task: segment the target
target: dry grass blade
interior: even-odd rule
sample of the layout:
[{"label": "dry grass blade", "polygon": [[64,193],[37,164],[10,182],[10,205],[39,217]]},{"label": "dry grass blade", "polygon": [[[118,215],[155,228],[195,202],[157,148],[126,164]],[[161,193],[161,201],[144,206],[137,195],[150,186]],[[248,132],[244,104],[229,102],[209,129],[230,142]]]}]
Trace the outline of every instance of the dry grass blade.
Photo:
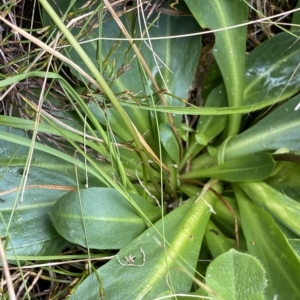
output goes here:
[{"label": "dry grass blade", "polygon": [[20,34],[38,46],[62,61],[68,64],[72,67],[91,83],[96,86],[99,90],[103,90],[102,89],[98,83],[89,75],[84,71],[75,63],[54,49],[50,47],[49,46],[38,39],[29,34],[25,31],[17,26],[8,21],[0,15],[0,20],[5,23],[12,28],[12,29]]}]

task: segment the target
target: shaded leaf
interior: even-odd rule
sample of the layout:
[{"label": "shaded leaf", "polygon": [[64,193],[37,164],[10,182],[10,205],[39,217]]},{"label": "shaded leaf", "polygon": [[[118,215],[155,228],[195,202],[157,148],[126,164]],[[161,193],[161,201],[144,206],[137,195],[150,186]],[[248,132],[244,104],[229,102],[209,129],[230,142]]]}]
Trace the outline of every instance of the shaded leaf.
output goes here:
[{"label": "shaded leaf", "polygon": [[[119,249],[127,244],[146,229],[146,225],[143,220],[127,200],[117,191],[111,188],[92,188],[83,190],[70,192],[59,199],[50,211],[50,217],[56,229],[63,237],[71,242],[87,247],[101,249]],[[161,212],[160,208],[147,203],[146,200],[135,194],[130,194],[133,199],[144,212],[152,222],[156,220],[160,217]]]},{"label": "shaded leaf", "polygon": [[288,100],[288,101],[266,116],[252,127],[230,140],[225,150],[225,158],[226,160],[262,151],[275,150],[282,148],[286,148],[292,151],[300,151],[300,132],[299,128],[300,124],[299,112],[294,110],[300,101],[300,95]]},{"label": "shaded leaf", "polygon": [[18,222],[14,222],[9,228],[8,244],[5,251],[6,255],[15,256],[17,261],[18,260],[17,256],[37,256],[56,255],[60,253],[66,246],[70,247],[70,243],[58,234],[51,222],[49,216],[45,215],[41,215],[43,216],[36,217],[26,221],[18,220]]},{"label": "shaded leaf", "polygon": [[[125,124],[120,117],[117,111],[113,108],[106,108],[105,111],[95,102],[90,102],[88,107],[92,110],[95,117],[102,125],[106,126],[116,135],[126,142],[132,141],[132,137]],[[124,108],[124,109],[139,131],[143,136],[152,149],[156,149],[157,140],[155,136],[152,131],[148,131],[151,126],[151,122],[149,112],[134,108]]]},{"label": "shaded leaf", "polygon": [[[198,121],[196,131],[192,136],[191,140],[189,141],[189,145],[183,158],[180,162],[179,170],[182,170],[185,165],[187,161],[192,159],[210,142],[219,134],[225,129],[227,122],[228,117],[225,115],[220,116],[208,115],[202,115]],[[225,90],[223,85],[212,90],[205,102],[204,107],[222,107],[227,105],[227,99]]]},{"label": "shaded leaf", "polygon": [[209,222],[206,229],[205,236],[208,247],[213,257],[214,258],[228,251],[232,248],[236,248],[236,244],[235,240],[230,239],[226,237],[225,236],[213,222],[209,221]]},{"label": "shaded leaf", "polygon": [[[184,36],[189,34],[199,32],[200,28],[194,18],[182,16],[175,17],[170,15],[153,12],[147,22],[142,21],[133,11],[120,17],[121,22],[133,38],[145,38],[144,40],[135,42],[160,89],[164,89],[182,99],[186,98],[187,93],[195,71],[202,45],[198,36],[185,36],[184,40],[163,38],[159,40],[146,40],[145,31],[152,38],[180,35]],[[142,66],[128,41],[121,40],[124,36],[122,32],[110,14],[104,14],[104,20],[97,20],[101,25],[100,29],[93,26],[93,22],[85,24],[84,31],[78,26],[74,26],[70,32],[79,39],[83,36],[85,40],[93,41],[81,45],[84,51],[88,54],[92,61],[99,69],[113,91],[117,94],[126,92],[132,100],[150,103],[158,101],[157,95],[151,96],[155,89],[143,70]],[[50,0],[58,15],[62,17],[67,10],[75,15],[82,11],[86,4],[84,0],[79,0],[70,8],[66,5],[61,5],[58,11],[55,1]],[[73,61],[85,71],[91,73],[73,48],[64,49]],[[167,105],[184,106],[185,104],[172,97],[164,95]],[[141,116],[133,120],[137,127],[142,123],[146,114],[137,109],[135,113]],[[52,22],[45,12],[43,20],[45,26]],[[100,11],[98,2],[88,10]],[[181,11],[189,11],[182,1],[179,6]],[[179,125],[181,121],[181,116],[174,116],[175,124]],[[94,38],[102,34],[104,38],[101,43]],[[160,114],[161,122],[166,122],[165,114]],[[72,72],[82,80],[78,72],[71,68]],[[136,6],[127,2],[126,8],[130,11],[130,5]],[[153,129],[156,123],[152,123]],[[181,26],[182,22],[186,26]],[[135,99],[136,95],[140,99]]]},{"label": "shaded leaf", "polygon": [[[223,131],[226,125],[227,117],[229,116],[223,115],[219,116],[213,115],[202,115],[197,124],[196,133],[196,140],[198,135],[203,135],[210,141]],[[226,107],[227,101],[226,92],[223,85],[222,86],[215,88],[209,95],[205,103],[204,107]]]},{"label": "shaded leaf", "polygon": [[263,265],[265,269],[268,282],[265,293],[267,299],[274,299],[275,296],[278,299],[288,299],[295,300],[300,298],[299,282],[300,274],[300,261],[293,249],[292,249],[285,236],[278,227],[269,213],[263,210],[253,203],[243,191],[235,184],[234,189],[237,199],[240,212],[242,226],[244,234],[246,238],[249,253],[255,256]]},{"label": "shaded leaf", "polygon": [[[265,300],[263,292],[267,284],[264,269],[256,258],[250,255],[238,252],[233,249],[219,256],[209,265],[206,276],[206,283],[217,295],[217,299],[228,300],[241,300],[239,299],[248,300]],[[210,295],[214,297],[216,295],[212,294]]]},{"label": "shaded leaf", "polygon": [[175,135],[170,125],[165,123],[159,125],[159,131],[161,142],[165,150],[170,157],[174,162],[178,164],[179,160],[179,155],[180,151],[178,143]]},{"label": "shaded leaf", "polygon": [[275,174],[267,179],[266,182],[267,183],[274,188],[297,201],[300,201],[299,194],[300,196],[300,164],[293,162],[279,161],[276,165]]},{"label": "shaded leaf", "polygon": [[[75,162],[75,159],[56,149],[36,142],[30,166],[51,171],[55,173],[58,172],[64,174],[64,179],[69,178],[74,183],[78,182],[84,186],[86,183],[86,167],[82,162],[81,167],[77,167],[77,173],[74,172],[75,166],[80,164],[79,160]],[[19,166],[23,168],[26,164],[30,146],[31,144],[31,136],[27,132],[9,127],[4,127],[0,126],[0,166],[8,167],[8,162],[11,167]],[[89,173],[89,182],[98,186],[101,184],[99,179],[94,176],[95,171],[94,174]],[[106,164],[102,164],[101,168],[111,174],[111,166],[107,166]],[[52,178],[56,176],[46,175],[45,179],[49,176]],[[30,121],[28,120],[21,120],[21,125],[23,121]],[[28,127],[29,130],[34,127]],[[38,177],[41,179],[44,177]]]},{"label": "shaded leaf", "polygon": [[[291,22],[291,26],[290,30],[293,31],[297,31],[299,30],[300,18],[300,11],[298,10],[293,13],[293,17]],[[300,8],[300,1],[298,0],[297,3],[296,7],[294,8]]]},{"label": "shaded leaf", "polygon": [[[234,218],[232,214],[222,201],[219,201],[215,204],[214,209],[216,213],[216,214],[212,215],[213,222],[214,221],[216,221],[216,224],[221,225],[222,229],[226,229],[226,236],[228,236],[234,238],[235,236],[235,223]],[[236,217],[238,222],[238,226],[240,227],[240,220],[237,203],[235,198],[233,197],[224,197],[224,194],[223,196],[224,198],[233,211]],[[241,231],[240,234],[241,236]]]}]

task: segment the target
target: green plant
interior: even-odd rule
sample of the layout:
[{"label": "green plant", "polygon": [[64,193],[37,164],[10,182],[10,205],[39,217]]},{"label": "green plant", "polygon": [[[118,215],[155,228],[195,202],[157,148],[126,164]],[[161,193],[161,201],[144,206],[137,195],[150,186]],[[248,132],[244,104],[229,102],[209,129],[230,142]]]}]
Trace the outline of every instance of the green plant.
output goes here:
[{"label": "green plant", "polygon": [[[299,177],[300,123],[298,114],[300,73],[298,69],[300,55],[297,45],[298,34],[289,30],[265,40],[246,56],[247,29],[241,24],[248,19],[249,4],[239,0],[209,1],[182,0],[174,7],[188,16],[172,16],[174,10],[160,7],[146,20],[148,10],[144,7],[144,14],[137,10],[124,13],[120,18],[107,0],[92,3],[92,8],[84,6],[85,1],[55,5],[52,1],[40,0],[44,26],[48,26],[47,37],[60,45],[71,45],[58,51],[49,49],[41,41],[28,37],[57,58],[52,64],[53,70],[61,70],[60,74],[37,70],[5,78],[0,83],[3,89],[26,79],[45,78],[52,81],[47,90],[36,88],[28,92],[20,92],[20,96],[33,113],[27,113],[27,119],[0,115],[1,135],[1,235],[7,237],[6,259],[18,264],[34,255],[42,259],[78,245],[87,249],[88,271],[79,272],[80,284],[70,291],[71,299],[138,299],[193,297],[215,299],[299,299],[298,283],[300,265],[298,252],[300,231]],[[200,108],[185,100],[201,53],[205,51],[198,36],[153,40],[153,38],[201,32],[203,27],[215,30],[215,41],[211,53],[216,61],[202,75],[201,88],[204,104]],[[110,260],[95,271],[93,249],[103,251]],[[80,44],[81,39],[89,40],[103,37],[113,38]],[[192,124],[184,116],[201,116]],[[67,66],[70,78],[61,76]],[[53,58],[47,57],[50,65]]]}]

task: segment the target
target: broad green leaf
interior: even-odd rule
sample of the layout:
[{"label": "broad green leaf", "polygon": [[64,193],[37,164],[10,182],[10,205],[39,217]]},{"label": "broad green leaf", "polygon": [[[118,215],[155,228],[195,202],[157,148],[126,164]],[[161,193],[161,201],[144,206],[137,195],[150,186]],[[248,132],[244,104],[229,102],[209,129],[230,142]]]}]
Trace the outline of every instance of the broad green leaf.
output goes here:
[{"label": "broad green leaf", "polygon": [[[12,255],[54,255],[60,253],[66,245],[66,240],[59,236],[51,223],[48,213],[50,209],[57,200],[66,193],[77,188],[76,177],[74,173],[74,165],[55,157],[37,150],[34,151],[31,166],[23,193],[22,190],[22,180],[24,176],[24,167],[26,163],[29,148],[22,146],[0,139],[0,215],[1,220],[0,224],[1,236],[7,236],[9,242],[6,253]],[[1,136],[7,132],[13,132],[16,142],[24,136],[24,131],[6,127],[1,127]],[[84,183],[84,175],[78,170],[79,182]]]},{"label": "broad green leaf", "polygon": [[210,296],[214,297],[216,292],[217,298],[215,299],[224,300],[264,300],[264,290],[267,285],[264,268],[256,258],[250,255],[238,252],[233,249],[223,254],[218,257],[209,265],[206,276],[206,285],[214,291],[215,293],[210,293]]},{"label": "broad green leaf", "polygon": [[[94,163],[93,159],[90,160],[93,164],[93,167],[81,160],[79,155],[78,159],[57,149],[36,141],[34,145],[34,151],[31,166],[35,166],[51,170],[57,170],[67,175],[74,180],[74,182],[85,185],[86,183],[86,173],[88,173],[89,184],[94,185],[108,185],[116,187],[116,182],[111,177],[114,170],[110,164],[101,163],[101,169],[99,163]],[[8,127],[0,128],[0,141],[4,141],[4,146],[6,143],[16,145],[12,148],[8,147],[3,150],[8,157],[14,157],[10,160],[10,165],[15,166],[24,166],[26,163],[28,152],[24,149],[29,149],[31,142],[30,137],[25,136],[24,130],[16,131]],[[0,157],[1,164],[7,167],[7,158],[3,158],[2,162]],[[21,147],[21,154],[17,153]],[[77,172],[74,171],[76,167]]]},{"label": "broad green leaf", "polygon": [[180,151],[177,139],[170,125],[165,123],[163,123],[159,125],[159,129],[160,139],[163,146],[165,150],[172,160],[173,160],[177,165],[179,161]]},{"label": "broad green leaf", "polygon": [[290,198],[284,194],[271,187],[267,184],[263,182],[250,182],[248,183],[244,183],[240,185],[247,195],[251,198],[254,203],[268,211],[276,220],[285,226],[299,237],[300,237],[300,203]]},{"label": "broad green leaf", "polygon": [[244,156],[248,154],[255,153],[262,151],[276,150],[282,148],[287,148],[291,151],[300,151],[300,132],[299,128],[300,124],[299,111],[294,110],[300,101],[300,94],[285,103],[270,113],[252,127],[230,140],[227,145],[225,151],[225,159],[228,160],[237,157]]},{"label": "broad green leaf", "polygon": [[[298,37],[288,33],[283,32],[264,42],[253,50],[246,59],[246,76],[244,100],[246,104],[255,104],[264,100],[274,99],[274,102],[283,99],[290,97],[299,91],[300,73],[300,69],[297,67],[299,63],[300,57],[297,44]],[[272,48],[272,52],[268,50]]]},{"label": "broad green leaf", "polygon": [[[199,32],[200,28],[194,18],[190,16],[175,17],[170,15],[166,15],[161,14],[156,24],[159,26],[151,26],[148,31],[151,38],[160,37],[167,37],[176,35],[180,35],[185,37],[172,39],[166,38],[159,40],[152,40],[151,44],[153,51],[149,50],[144,40],[141,50],[148,65],[160,88],[167,89],[170,93],[185,100],[194,75],[202,46],[200,38],[195,36],[193,37],[184,36],[193,33]],[[168,105],[177,105],[184,106],[185,104],[174,99],[166,98]],[[188,9],[182,0],[176,8],[184,12],[189,13]],[[153,21],[157,16],[154,12],[148,21]],[[140,34],[138,30],[136,35]]]},{"label": "broad green leaf", "polygon": [[[50,211],[50,217],[56,229],[60,235],[71,242],[87,247],[99,249],[119,249],[127,244],[131,241],[146,229],[146,225],[143,220],[127,200],[117,191],[111,188],[91,188],[83,190],[70,192],[59,199]],[[161,209],[148,203],[142,198],[136,194],[131,194],[131,196],[136,203],[144,212],[152,222],[157,220],[161,214]]]},{"label": "broad green leaf", "polygon": [[181,175],[180,178],[184,179],[195,178],[207,178],[211,177],[231,182],[240,182],[257,181],[262,180],[266,178],[270,175],[274,168],[274,162],[271,155],[265,153],[261,153],[256,155],[250,155],[226,161],[222,164],[210,168],[195,170]]},{"label": "broad green leaf", "polygon": [[[213,53],[221,72],[226,89],[229,106],[233,107],[243,105],[244,87],[245,59],[246,43],[246,27],[244,26],[215,32],[216,42],[213,49]],[[217,0],[200,0],[196,1],[190,0],[185,0],[185,1],[195,18],[203,28],[217,29],[224,28],[240,24],[247,20],[248,6],[243,1],[237,0],[225,0],[221,1]],[[235,134],[238,130],[240,115],[234,115],[229,117],[230,134]]]},{"label": "broad green leaf", "polygon": [[[162,293],[170,289],[172,293],[189,293],[192,284],[192,280],[185,272],[194,274],[197,263],[200,248],[207,223],[210,216],[210,207],[207,205],[213,205],[217,198],[209,191],[205,195],[205,201],[201,200],[197,202],[189,201],[173,211],[151,227],[122,249],[115,258],[97,270],[102,282],[104,295],[109,299],[153,299]],[[100,299],[99,290],[99,285],[96,275],[92,274],[80,285],[71,298],[73,300],[82,299],[88,294],[91,299]],[[139,265],[142,264],[142,259],[141,248],[144,252],[145,264],[139,267],[134,267],[126,265],[125,257],[137,256],[133,264]],[[220,193],[220,186],[214,186],[214,188]],[[165,236],[165,244],[161,235]]]},{"label": "broad green leaf", "polygon": [[[249,253],[257,258],[261,262],[265,269],[268,282],[265,294],[267,299],[288,299],[295,300],[300,299],[299,281],[300,275],[300,261],[297,255],[291,247],[284,235],[278,227],[269,213],[260,208],[251,201],[248,197],[238,186],[234,185],[234,189],[237,199],[240,212],[242,226],[244,234],[246,238]],[[267,198],[268,202],[273,198]]]},{"label": "broad green leaf", "polygon": [[281,161],[276,164],[275,174],[267,179],[266,182],[267,183],[274,188],[283,193],[289,197],[299,202],[300,200],[300,163]]}]

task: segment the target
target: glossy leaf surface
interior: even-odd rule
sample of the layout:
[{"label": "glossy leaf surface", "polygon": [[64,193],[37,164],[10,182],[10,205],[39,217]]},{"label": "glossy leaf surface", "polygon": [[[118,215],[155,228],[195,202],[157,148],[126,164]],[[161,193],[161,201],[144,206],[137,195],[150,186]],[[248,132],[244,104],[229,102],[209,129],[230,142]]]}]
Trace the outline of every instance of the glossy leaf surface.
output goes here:
[{"label": "glossy leaf surface", "polygon": [[[300,59],[300,55],[297,44],[297,36],[294,36],[286,32],[283,32],[264,42],[250,53],[246,60],[246,72],[245,91],[244,98],[245,104],[254,104],[264,100],[274,99],[276,101],[290,97],[299,91],[300,73],[298,66]],[[272,48],[272,51],[267,50]]]}]

